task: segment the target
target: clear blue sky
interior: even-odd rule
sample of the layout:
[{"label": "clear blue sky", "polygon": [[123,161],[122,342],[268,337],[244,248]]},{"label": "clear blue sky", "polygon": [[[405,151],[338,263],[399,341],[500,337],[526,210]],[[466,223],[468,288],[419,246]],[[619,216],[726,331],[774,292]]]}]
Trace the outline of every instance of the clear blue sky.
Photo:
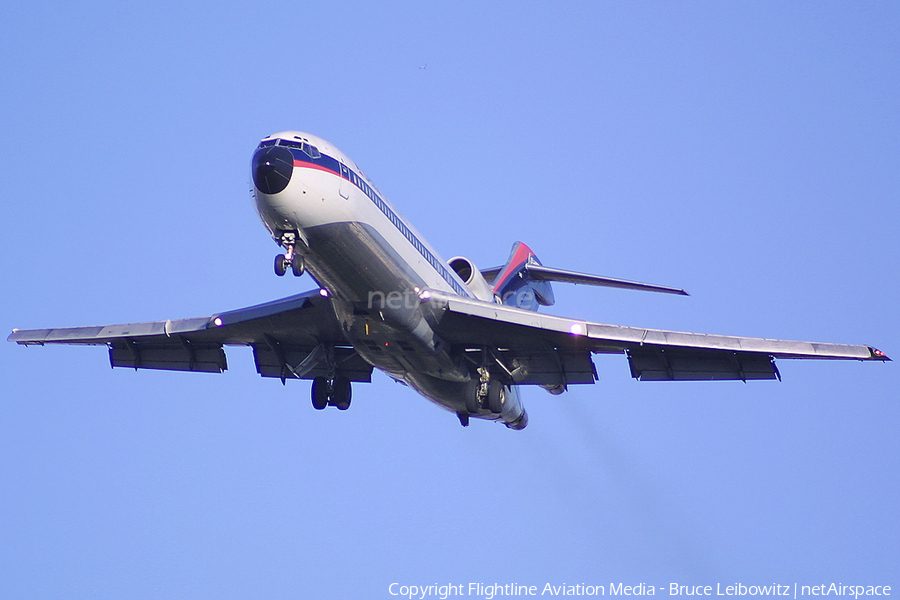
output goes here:
[{"label": "clear blue sky", "polygon": [[[271,264],[277,248],[260,224],[249,197],[249,159],[258,139],[278,130],[301,129],[325,137],[351,156],[445,257],[463,253],[485,268],[502,262],[516,239],[531,244],[545,264],[687,288],[691,298],[559,285],[554,313],[612,323],[740,335],[872,344],[900,358],[897,278],[900,165],[900,9],[896,3],[667,2],[220,3],[39,2],[7,5],[0,28],[0,182],[0,282],[3,330],[202,316],[303,291],[313,282],[273,276]],[[523,394],[532,422],[523,433],[480,421],[463,430],[455,418],[378,373],[369,386],[357,386],[349,412],[312,410],[307,383],[259,379],[248,349],[232,349],[226,375],[110,370],[104,348],[24,348],[0,343],[0,597],[13,598],[390,598],[388,584],[470,583],[707,584],[832,583],[900,586],[899,365],[780,361],[784,382],[655,384],[632,381],[625,357],[598,357],[599,382],[556,398],[532,388]]]}]

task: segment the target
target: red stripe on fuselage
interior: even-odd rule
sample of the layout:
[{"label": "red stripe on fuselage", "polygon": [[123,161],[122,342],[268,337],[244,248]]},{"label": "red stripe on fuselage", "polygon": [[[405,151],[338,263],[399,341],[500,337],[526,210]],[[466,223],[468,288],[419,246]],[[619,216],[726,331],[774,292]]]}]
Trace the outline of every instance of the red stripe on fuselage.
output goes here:
[{"label": "red stripe on fuselage", "polygon": [[335,171],[324,166],[313,163],[298,160],[295,159],[292,166],[297,167],[306,168],[323,171],[332,174],[339,175]]}]

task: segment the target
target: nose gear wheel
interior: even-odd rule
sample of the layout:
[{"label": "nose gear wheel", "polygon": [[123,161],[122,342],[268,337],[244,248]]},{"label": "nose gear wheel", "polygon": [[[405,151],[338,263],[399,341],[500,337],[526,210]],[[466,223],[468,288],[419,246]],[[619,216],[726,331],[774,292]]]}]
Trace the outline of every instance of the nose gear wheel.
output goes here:
[{"label": "nose gear wheel", "polygon": [[282,234],[281,239],[279,242],[287,251],[283,254],[279,254],[275,257],[274,268],[276,275],[280,276],[284,276],[289,268],[294,276],[298,277],[302,276],[305,271],[305,263],[303,257],[295,253],[295,247],[297,239],[297,234],[293,232],[287,232]]}]

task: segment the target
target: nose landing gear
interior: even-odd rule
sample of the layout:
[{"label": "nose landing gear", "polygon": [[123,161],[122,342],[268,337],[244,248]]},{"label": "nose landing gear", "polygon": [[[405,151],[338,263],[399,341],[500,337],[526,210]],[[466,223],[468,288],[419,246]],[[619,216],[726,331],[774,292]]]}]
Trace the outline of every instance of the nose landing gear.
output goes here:
[{"label": "nose landing gear", "polygon": [[294,254],[290,251],[286,254],[278,254],[275,259],[274,269],[277,276],[284,276],[289,267],[295,277],[300,277],[305,271],[305,267],[303,259],[301,256]]},{"label": "nose landing gear", "polygon": [[274,268],[276,275],[284,276],[289,267],[295,277],[301,276],[305,270],[305,265],[303,257],[295,253],[295,248],[297,237],[296,233],[292,232],[284,232],[279,243],[286,249],[286,254],[279,254],[275,257]]}]

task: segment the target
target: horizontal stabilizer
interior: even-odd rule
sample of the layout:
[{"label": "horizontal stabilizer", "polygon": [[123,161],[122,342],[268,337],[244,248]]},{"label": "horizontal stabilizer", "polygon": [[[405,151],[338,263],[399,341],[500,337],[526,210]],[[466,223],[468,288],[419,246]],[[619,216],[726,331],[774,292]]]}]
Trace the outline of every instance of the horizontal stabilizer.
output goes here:
[{"label": "horizontal stabilizer", "polygon": [[685,290],[666,286],[631,281],[576,272],[534,264],[528,264],[525,268],[532,279],[537,280],[600,286],[683,295],[689,295]]}]

